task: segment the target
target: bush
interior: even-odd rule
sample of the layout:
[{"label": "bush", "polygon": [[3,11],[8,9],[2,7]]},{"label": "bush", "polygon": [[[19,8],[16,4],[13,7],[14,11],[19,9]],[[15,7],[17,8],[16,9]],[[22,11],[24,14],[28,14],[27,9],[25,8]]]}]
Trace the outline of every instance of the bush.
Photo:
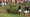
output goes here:
[{"label": "bush", "polygon": [[1,5],[0,5],[1,8],[3,6]]},{"label": "bush", "polygon": [[9,12],[13,13],[17,13],[18,7],[18,6],[10,4],[8,4],[9,8],[7,8],[11,10]]},{"label": "bush", "polygon": [[28,5],[30,5],[30,2],[25,3]]}]

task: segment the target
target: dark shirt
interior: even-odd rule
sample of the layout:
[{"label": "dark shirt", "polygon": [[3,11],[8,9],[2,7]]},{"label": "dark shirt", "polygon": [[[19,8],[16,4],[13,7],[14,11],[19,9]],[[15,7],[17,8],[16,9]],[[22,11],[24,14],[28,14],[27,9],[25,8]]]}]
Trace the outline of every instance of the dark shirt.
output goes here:
[{"label": "dark shirt", "polygon": [[25,7],[25,11],[26,9],[28,12],[29,8],[30,7]]},{"label": "dark shirt", "polygon": [[17,8],[20,9],[20,6]]}]

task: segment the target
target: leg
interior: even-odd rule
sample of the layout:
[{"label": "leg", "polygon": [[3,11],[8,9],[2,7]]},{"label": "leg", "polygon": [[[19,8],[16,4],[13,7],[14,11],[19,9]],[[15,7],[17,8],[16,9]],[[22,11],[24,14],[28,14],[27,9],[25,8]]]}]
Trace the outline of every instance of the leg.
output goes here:
[{"label": "leg", "polygon": [[28,15],[27,16],[29,17],[29,12],[28,10]]},{"label": "leg", "polygon": [[24,16],[27,17],[27,11],[24,11]]},{"label": "leg", "polygon": [[21,17],[22,13],[21,10],[19,10],[19,14]]}]

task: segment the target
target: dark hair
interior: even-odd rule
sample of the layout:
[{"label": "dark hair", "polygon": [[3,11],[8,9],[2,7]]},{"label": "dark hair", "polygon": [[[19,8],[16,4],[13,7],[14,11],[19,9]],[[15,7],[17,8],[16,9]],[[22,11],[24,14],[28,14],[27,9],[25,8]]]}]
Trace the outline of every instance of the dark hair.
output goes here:
[{"label": "dark hair", "polygon": [[20,9],[20,6],[17,8]]}]

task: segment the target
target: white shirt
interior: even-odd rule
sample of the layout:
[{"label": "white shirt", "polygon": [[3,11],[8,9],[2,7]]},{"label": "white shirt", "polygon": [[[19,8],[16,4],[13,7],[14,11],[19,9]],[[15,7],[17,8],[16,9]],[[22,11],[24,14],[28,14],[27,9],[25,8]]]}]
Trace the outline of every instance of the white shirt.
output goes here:
[{"label": "white shirt", "polygon": [[4,6],[4,2],[2,2],[2,8]]},{"label": "white shirt", "polygon": [[4,5],[4,2],[2,2],[2,5]]}]

